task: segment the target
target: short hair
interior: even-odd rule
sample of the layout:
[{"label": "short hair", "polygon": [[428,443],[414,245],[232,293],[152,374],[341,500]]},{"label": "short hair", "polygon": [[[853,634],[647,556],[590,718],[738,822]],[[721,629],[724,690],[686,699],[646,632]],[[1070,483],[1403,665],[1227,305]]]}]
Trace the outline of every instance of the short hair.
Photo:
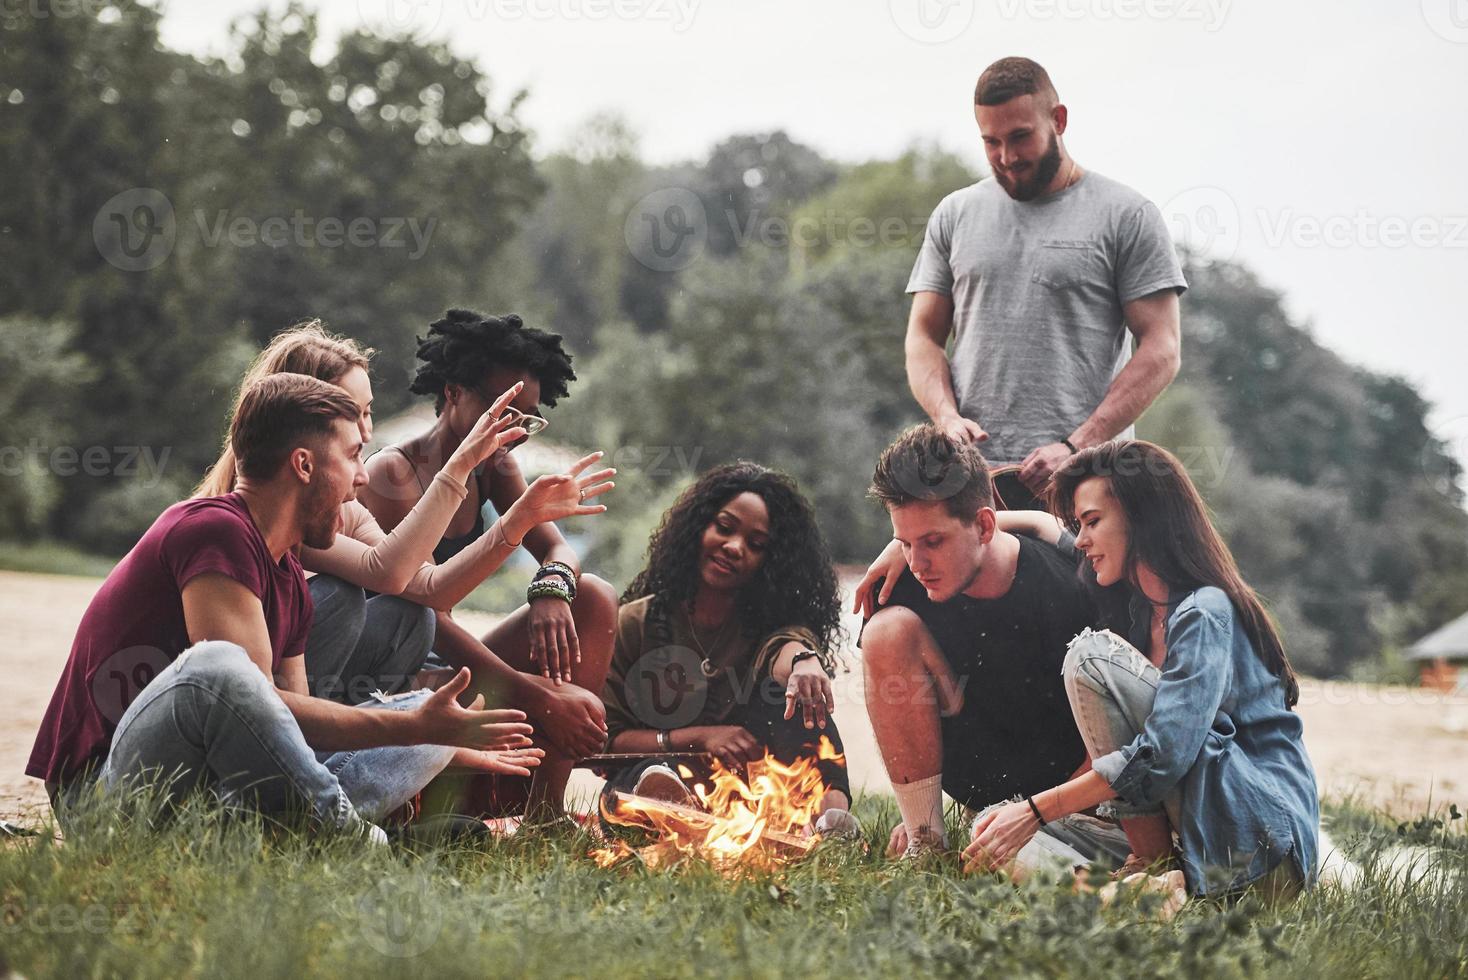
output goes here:
[{"label": "short hair", "polygon": [[276,475],[293,449],[331,433],[333,425],[338,419],[356,424],[361,411],[350,395],[338,386],[304,375],[278,372],[260,379],[245,390],[231,423],[229,440],[239,474],[252,479],[268,479]]},{"label": "short hair", "polygon": [[1058,104],[1059,97],[1045,69],[1033,60],[1022,57],[1005,57],[991,64],[980,75],[976,85],[974,99],[976,105],[997,106],[1024,95],[1036,95],[1047,108]]},{"label": "short hair", "polygon": [[575,380],[571,355],[564,350],[560,335],[525,326],[519,315],[488,316],[469,310],[449,309],[444,317],[430,325],[427,337],[418,339],[417,358],[422,362],[410,386],[412,393],[434,396],[436,412],[441,412],[446,402],[444,390],[451,383],[472,389],[482,384],[487,374],[496,367],[522,371],[535,377],[541,385],[540,402],[553,409],[559,399],[569,395],[569,383]]},{"label": "short hair", "polygon": [[970,524],[980,508],[994,506],[993,486],[987,463],[977,447],[967,442],[956,442],[933,423],[923,423],[908,429],[883,451],[876,466],[869,495],[881,501],[888,510],[918,501],[942,501],[951,515]]}]

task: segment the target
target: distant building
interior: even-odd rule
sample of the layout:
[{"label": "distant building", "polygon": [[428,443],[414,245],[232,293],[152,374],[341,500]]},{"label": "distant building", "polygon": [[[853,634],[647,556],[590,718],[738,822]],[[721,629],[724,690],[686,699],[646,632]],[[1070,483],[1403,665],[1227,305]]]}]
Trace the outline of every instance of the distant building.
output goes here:
[{"label": "distant building", "polygon": [[1409,659],[1419,662],[1422,686],[1446,692],[1468,691],[1468,612],[1419,640],[1407,650]]}]

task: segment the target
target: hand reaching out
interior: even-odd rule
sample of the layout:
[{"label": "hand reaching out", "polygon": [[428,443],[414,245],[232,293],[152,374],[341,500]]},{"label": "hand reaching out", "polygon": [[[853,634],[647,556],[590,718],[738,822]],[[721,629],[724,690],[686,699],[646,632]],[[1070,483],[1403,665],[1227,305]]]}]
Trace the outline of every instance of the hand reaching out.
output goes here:
[{"label": "hand reaching out", "polygon": [[533,768],[539,766],[545,754],[543,749],[531,747],[527,748],[496,750],[477,750],[462,748],[457,750],[449,765],[453,768],[515,776],[531,776]]},{"label": "hand reaching out", "polygon": [[538,524],[555,521],[566,517],[599,514],[606,511],[606,505],[586,502],[609,491],[616,485],[609,479],[617,473],[614,468],[606,468],[587,474],[586,470],[605,454],[598,451],[583,457],[564,474],[549,474],[538,477],[509,509],[505,516],[507,526],[513,529],[515,541],[523,539],[524,533]]},{"label": "hand reaching out", "polygon": [[835,711],[835,701],[831,679],[815,660],[804,660],[792,669],[787,683],[784,719],[789,720],[795,716],[797,708],[801,711],[804,727],[808,729],[825,729],[828,715]]},{"label": "hand reaching out", "polygon": [[530,747],[533,727],[525,723],[526,713],[513,709],[483,710],[484,696],[479,694],[467,707],[459,705],[457,698],[470,684],[469,668],[461,668],[454,678],[440,687],[412,712],[417,723],[418,741],[422,744],[446,745],[479,750],[520,749]]}]

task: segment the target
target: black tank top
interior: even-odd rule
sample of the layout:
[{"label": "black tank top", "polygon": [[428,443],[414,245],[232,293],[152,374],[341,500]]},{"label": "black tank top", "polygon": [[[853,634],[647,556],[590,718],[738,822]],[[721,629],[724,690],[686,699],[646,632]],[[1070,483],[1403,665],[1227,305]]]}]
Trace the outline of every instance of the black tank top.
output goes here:
[{"label": "black tank top", "polygon": [[[433,557],[436,564],[442,565],[480,538],[484,533],[486,528],[482,505],[476,512],[474,524],[470,531],[458,537],[443,537],[433,551]],[[427,489],[418,473],[417,467],[401,447],[393,446],[409,463],[422,491],[426,493]]]}]

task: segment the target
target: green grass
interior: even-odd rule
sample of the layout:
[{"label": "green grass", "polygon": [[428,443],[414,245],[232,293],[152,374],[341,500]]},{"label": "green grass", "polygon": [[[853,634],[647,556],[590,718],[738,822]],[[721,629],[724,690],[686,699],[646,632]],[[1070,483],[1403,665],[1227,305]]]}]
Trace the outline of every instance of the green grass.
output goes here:
[{"label": "green grass", "polygon": [[[1150,902],[1101,908],[1096,897],[1038,881],[1017,888],[997,878],[899,865],[881,858],[878,837],[894,819],[889,799],[858,801],[873,849],[830,843],[785,872],[728,881],[702,866],[655,874],[637,866],[602,871],[584,856],[592,842],[584,836],[505,840],[481,849],[443,849],[415,855],[302,832],[282,833],[193,804],[161,831],[112,816],[60,845],[47,840],[14,842],[0,850],[0,948],[11,969],[26,977],[137,976],[273,977],[278,976],[816,977],[833,976],[1215,976],[1440,978],[1468,973],[1468,852],[1460,821],[1400,837],[1396,822],[1356,809],[1332,812],[1338,839],[1366,866],[1362,885],[1352,893],[1324,886],[1282,911],[1192,903],[1170,923],[1155,922]],[[1413,885],[1378,864],[1378,855],[1408,839],[1437,847],[1436,873]]]},{"label": "green grass", "polygon": [[0,570],[91,577],[105,577],[112,570],[118,559],[85,552],[64,544],[53,542],[29,542],[25,543],[0,541]]}]

